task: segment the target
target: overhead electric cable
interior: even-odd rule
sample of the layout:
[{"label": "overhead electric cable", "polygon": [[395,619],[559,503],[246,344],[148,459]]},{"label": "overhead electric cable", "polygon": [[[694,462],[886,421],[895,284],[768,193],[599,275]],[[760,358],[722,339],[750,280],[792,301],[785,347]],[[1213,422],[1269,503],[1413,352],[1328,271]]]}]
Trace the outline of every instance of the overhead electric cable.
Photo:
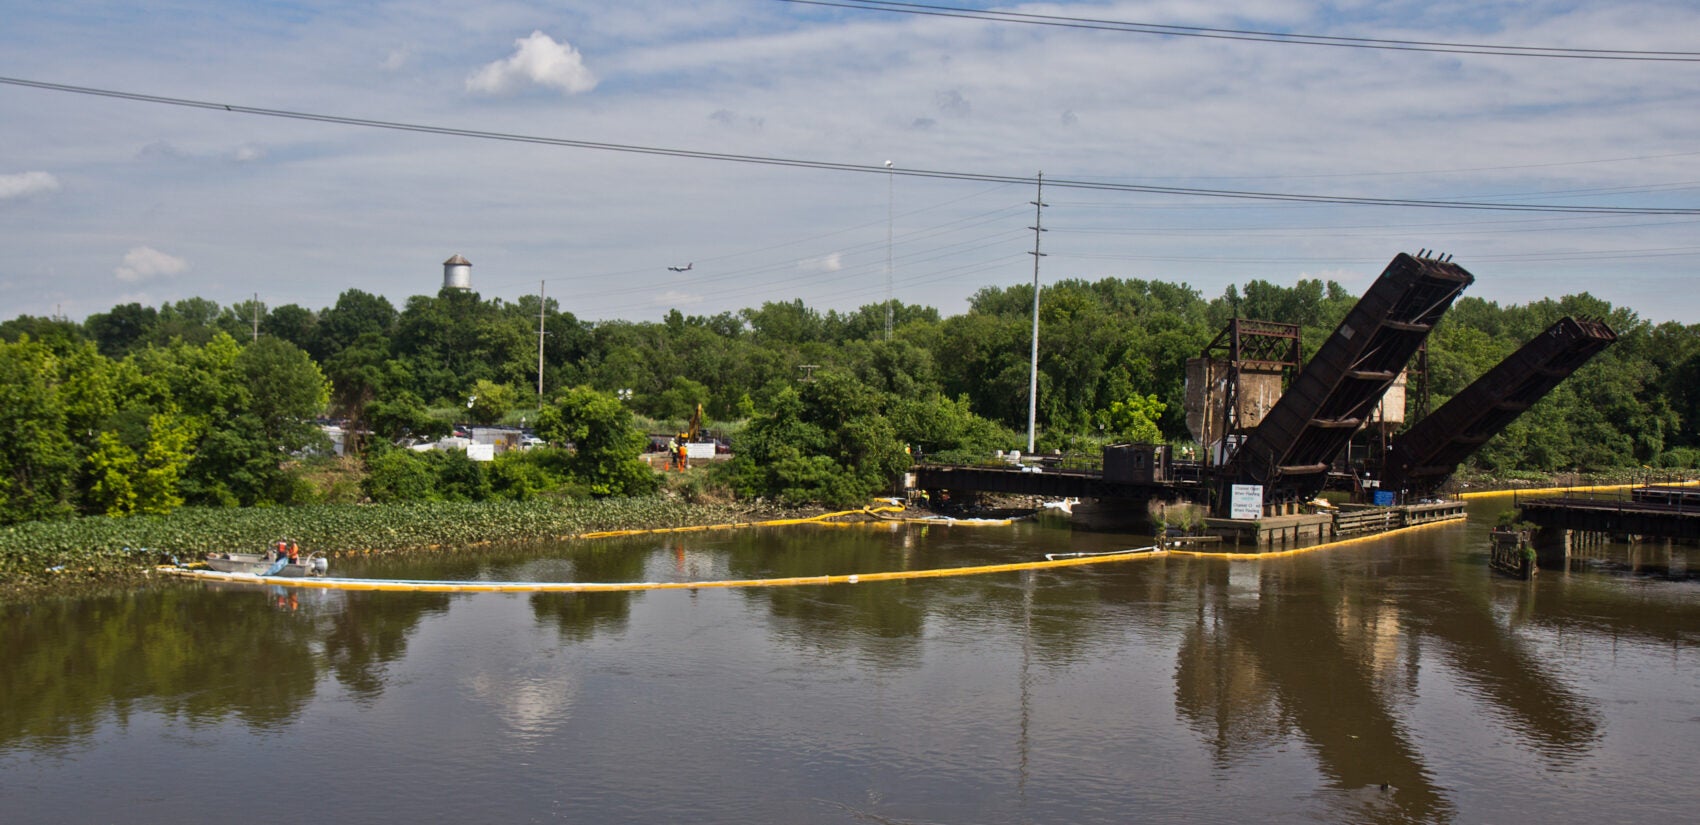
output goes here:
[{"label": "overhead electric cable", "polygon": [[[0,84],[140,102],[269,117],[437,135],[693,159],[829,171],[996,183],[1030,183],[1032,179],[1018,176],[888,167],[765,156],[735,154],[516,134],[255,107],[69,85],[0,76]],[[1299,203],[1313,203],[1391,207],[1596,214],[1665,215],[1700,215],[1700,208],[1619,207],[1359,197],[1109,183],[1057,178],[1048,182],[1053,188]]]},{"label": "overhead electric cable", "polygon": [[1521,57],[1656,62],[1700,62],[1700,52],[1541,47],[1320,35],[1147,23],[976,9],[951,6],[871,0],[779,0],[787,3],[925,16],[958,18],[1063,28],[1084,29],[1164,36],[1188,37],[1362,49]]}]

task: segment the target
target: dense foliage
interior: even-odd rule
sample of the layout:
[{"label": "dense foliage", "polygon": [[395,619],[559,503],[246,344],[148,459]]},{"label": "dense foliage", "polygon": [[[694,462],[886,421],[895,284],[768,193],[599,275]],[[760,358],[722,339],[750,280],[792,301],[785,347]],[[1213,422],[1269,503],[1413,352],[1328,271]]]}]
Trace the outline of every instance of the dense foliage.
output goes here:
[{"label": "dense foliage", "polygon": [[[220,306],[197,298],[153,308],[130,303],[78,322],[22,315],[0,327],[0,525],[84,515],[149,516],[184,507],[296,505],[331,499],[304,480],[300,459],[327,450],[311,420],[322,414],[347,419],[352,451],[365,459],[358,495],[374,501],[469,501],[643,494],[657,482],[637,456],[647,442],[634,414],[671,433],[699,404],[721,428],[740,426],[736,454],[716,475],[741,494],[798,502],[849,503],[883,489],[917,456],[967,458],[1026,445],[1032,286],[983,288],[957,316],[899,303],[888,338],[883,304],[823,314],[795,300],[706,317],[671,312],[659,323],[587,322],[530,296],[511,303],[456,290],[409,298],[400,310],[381,297],[350,289],[331,308]],[[1700,462],[1700,326],[1650,322],[1584,294],[1515,307],[1463,297],[1429,338],[1430,405],[1436,406],[1559,317],[1578,314],[1607,320],[1621,339],[1477,453],[1474,469],[1501,473],[1650,466],[1692,467]],[[1038,444],[1041,449],[1088,447],[1115,439],[1185,441],[1184,366],[1234,316],[1300,323],[1306,353],[1312,353],[1358,299],[1338,284],[1306,279],[1289,287],[1256,280],[1209,300],[1184,284],[1110,278],[1047,285],[1040,309]],[[456,424],[500,422],[532,426],[552,447],[478,464],[453,453],[416,454],[390,446],[445,435]],[[536,395],[540,316],[546,395]]]}]

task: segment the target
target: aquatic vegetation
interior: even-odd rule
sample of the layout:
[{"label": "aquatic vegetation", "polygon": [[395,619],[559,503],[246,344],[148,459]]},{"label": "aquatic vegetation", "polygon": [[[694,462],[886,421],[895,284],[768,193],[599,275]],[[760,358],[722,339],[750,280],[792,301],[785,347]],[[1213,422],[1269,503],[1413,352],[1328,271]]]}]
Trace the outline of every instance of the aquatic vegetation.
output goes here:
[{"label": "aquatic vegetation", "polygon": [[0,587],[16,588],[63,578],[90,579],[137,576],[155,564],[176,559],[188,561],[214,551],[256,551],[283,537],[298,542],[305,550],[335,554],[355,552],[388,552],[427,547],[475,546],[482,543],[567,538],[594,532],[641,528],[677,527],[751,520],[751,509],[720,505],[690,504],[669,498],[649,497],[570,501],[429,502],[386,505],[320,505],[284,508],[185,508],[164,516],[94,517],[26,523],[0,528]]}]

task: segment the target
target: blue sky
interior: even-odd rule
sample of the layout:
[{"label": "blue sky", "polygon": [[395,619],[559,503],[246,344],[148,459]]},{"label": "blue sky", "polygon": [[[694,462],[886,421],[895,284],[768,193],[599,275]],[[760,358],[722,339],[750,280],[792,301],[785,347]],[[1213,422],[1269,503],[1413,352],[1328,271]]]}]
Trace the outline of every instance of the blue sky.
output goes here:
[{"label": "blue sky", "polygon": [[[475,290],[510,301],[539,287],[582,319],[657,319],[673,308],[700,315],[796,298],[825,311],[876,303],[892,296],[958,314],[977,289],[1032,281],[1033,178],[1356,197],[1695,209],[1700,203],[1700,62],[1566,60],[1332,48],[1045,27],[753,0],[670,2],[68,3],[8,3],[0,33],[0,77],[249,107],[547,138],[856,165],[875,171],[824,171],[416,133],[137,102],[0,84],[0,316],[64,314],[75,319],[133,300],[152,305],[188,297],[326,307],[352,287],[402,301],[440,286],[442,261],[457,252],[472,261]],[[1307,204],[1047,188],[1041,279],[1124,277],[1186,282],[1211,298],[1233,283],[1329,278],[1360,291],[1397,251],[1447,251],[1478,277],[1469,294],[1510,304],[1586,291],[1656,321],[1700,322],[1695,215],[1586,215]],[[1271,2],[957,4],[1082,18],[1390,39],[1630,50],[1700,51],[1700,7],[1689,4]],[[919,178],[916,169],[1027,179],[1023,182]]]}]

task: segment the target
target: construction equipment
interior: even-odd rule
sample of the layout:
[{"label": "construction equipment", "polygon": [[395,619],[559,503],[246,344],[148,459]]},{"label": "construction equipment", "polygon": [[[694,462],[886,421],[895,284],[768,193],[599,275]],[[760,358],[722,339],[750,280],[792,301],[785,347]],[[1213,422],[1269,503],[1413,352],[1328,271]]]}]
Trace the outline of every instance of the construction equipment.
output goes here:
[{"label": "construction equipment", "polygon": [[695,407],[694,412],[688,422],[687,429],[679,434],[679,441],[686,443],[695,442],[700,437],[703,412],[702,404],[698,403]]}]

